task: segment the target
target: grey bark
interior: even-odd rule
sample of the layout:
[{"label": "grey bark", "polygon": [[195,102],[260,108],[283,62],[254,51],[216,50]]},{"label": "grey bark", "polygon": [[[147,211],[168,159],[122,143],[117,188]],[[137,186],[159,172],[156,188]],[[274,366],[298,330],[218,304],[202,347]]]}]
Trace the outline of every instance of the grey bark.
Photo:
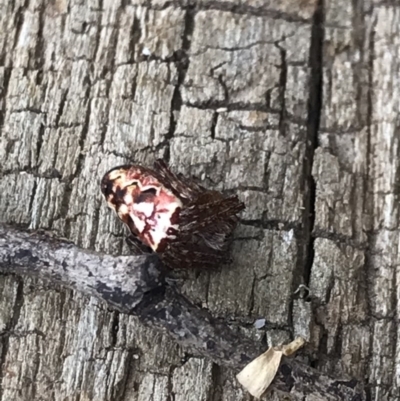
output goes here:
[{"label": "grey bark", "polygon": [[[186,272],[179,289],[193,303],[208,309],[213,316],[264,346],[286,341],[300,334],[310,341],[303,362],[337,377],[350,376],[365,383],[368,399],[395,400],[399,398],[398,290],[399,196],[399,44],[400,14],[397,2],[331,0],[319,5],[315,1],[291,0],[277,2],[256,0],[130,1],[0,1],[0,220],[9,224],[49,230],[81,247],[116,255],[127,254],[123,229],[101,199],[97,183],[106,169],[130,161],[149,163],[161,156],[186,175],[196,175],[206,186],[237,193],[248,205],[233,243],[233,265],[216,271]],[[162,333],[139,323],[135,317],[111,310],[95,299],[32,278],[6,275],[0,278],[0,400],[57,400],[69,401],[144,400],[207,401],[250,399],[233,379],[234,373],[178,346]],[[310,302],[294,293],[300,284],[306,284],[311,290]],[[257,330],[252,323],[264,317],[267,325]],[[278,393],[269,393],[268,400],[284,400]]]}]

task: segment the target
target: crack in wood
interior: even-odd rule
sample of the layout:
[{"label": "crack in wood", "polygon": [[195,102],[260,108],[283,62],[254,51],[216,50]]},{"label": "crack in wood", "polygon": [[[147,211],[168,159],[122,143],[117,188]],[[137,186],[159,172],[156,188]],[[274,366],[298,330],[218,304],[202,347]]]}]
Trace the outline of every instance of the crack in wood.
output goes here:
[{"label": "crack in wood", "polygon": [[[2,347],[0,357],[0,379],[3,379],[5,377],[7,368],[6,364],[6,360],[9,348],[10,337],[14,332],[14,330],[18,322],[23,304],[24,300],[23,293],[24,285],[22,277],[17,277],[17,285],[16,292],[13,309],[13,314],[11,319],[8,323],[5,330],[4,334],[1,339]],[[0,380],[0,401],[3,401],[3,388],[2,386],[3,380]]]}]

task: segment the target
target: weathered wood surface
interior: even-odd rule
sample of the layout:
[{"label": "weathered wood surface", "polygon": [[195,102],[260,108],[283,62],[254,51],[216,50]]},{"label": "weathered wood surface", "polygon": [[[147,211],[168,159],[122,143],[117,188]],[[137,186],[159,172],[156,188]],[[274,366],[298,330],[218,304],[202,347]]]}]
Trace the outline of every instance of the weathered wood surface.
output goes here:
[{"label": "weathered wood surface", "polygon": [[[3,222],[50,230],[82,247],[115,254],[126,254],[123,228],[102,202],[97,181],[108,168],[127,161],[150,162],[159,156],[168,159],[179,171],[200,177],[205,185],[238,193],[248,206],[233,246],[234,265],[217,271],[187,274],[180,287],[189,298],[261,343],[285,341],[300,333],[311,341],[306,361],[322,371],[364,379],[370,399],[395,400],[400,396],[398,326],[398,231],[399,133],[398,129],[400,8],[396,2],[327,0],[317,12],[315,1],[293,0],[278,2],[256,0],[130,1],[0,1],[0,218]],[[94,299],[29,278],[2,276],[0,282],[1,400],[97,400],[249,400],[235,382],[233,372],[184,351],[161,333],[139,324],[135,318],[111,311]],[[311,287],[311,303],[293,293],[301,282]],[[267,318],[266,326],[256,329],[252,324],[258,318]],[[269,394],[268,399],[281,400],[278,394]]]}]

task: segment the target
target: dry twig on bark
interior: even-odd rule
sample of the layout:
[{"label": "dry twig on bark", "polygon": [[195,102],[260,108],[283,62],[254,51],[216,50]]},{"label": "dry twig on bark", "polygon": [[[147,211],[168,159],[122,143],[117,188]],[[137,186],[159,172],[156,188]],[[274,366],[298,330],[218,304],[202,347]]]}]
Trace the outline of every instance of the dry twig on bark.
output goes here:
[{"label": "dry twig on bark", "polygon": [[[112,256],[81,249],[70,243],[58,240],[45,234],[31,233],[6,226],[0,226],[0,272],[37,275],[41,278],[60,283],[89,295],[97,296],[119,311],[138,316],[143,322],[165,330],[181,344],[221,365],[239,370],[261,353],[260,346],[211,316],[207,311],[194,305],[170,286],[164,279],[163,268],[156,255],[132,256]],[[356,380],[332,378],[290,358],[284,358],[273,384],[274,389],[290,394],[316,397],[315,399],[362,401],[365,397],[361,384]]]}]

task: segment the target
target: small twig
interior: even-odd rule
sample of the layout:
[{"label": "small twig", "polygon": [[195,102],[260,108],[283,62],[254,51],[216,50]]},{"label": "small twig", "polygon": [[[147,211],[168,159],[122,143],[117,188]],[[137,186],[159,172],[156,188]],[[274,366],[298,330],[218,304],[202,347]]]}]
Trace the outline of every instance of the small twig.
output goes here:
[{"label": "small twig", "polygon": [[148,292],[162,286],[161,265],[156,255],[132,256],[120,256],[116,257],[87,250],[80,249],[71,243],[58,240],[45,234],[24,232],[7,226],[0,226],[0,271],[21,274],[35,275],[53,282],[58,282],[87,294],[93,295],[106,301],[118,309],[127,312],[134,309],[144,298]]},{"label": "small twig", "polygon": [[[42,234],[26,232],[9,227],[0,225],[0,272],[9,272],[19,274],[30,274],[62,284],[102,299],[120,311],[138,316],[142,321],[165,330],[184,346],[196,351],[220,365],[228,366],[238,371],[262,352],[259,345],[215,319],[205,310],[195,306],[165,282],[161,265],[156,255],[132,256],[112,256],[81,249],[70,243],[64,242]],[[364,401],[365,397],[360,381],[347,379],[338,380],[289,358],[285,358],[271,387],[298,396],[321,400],[335,400]]]}]

